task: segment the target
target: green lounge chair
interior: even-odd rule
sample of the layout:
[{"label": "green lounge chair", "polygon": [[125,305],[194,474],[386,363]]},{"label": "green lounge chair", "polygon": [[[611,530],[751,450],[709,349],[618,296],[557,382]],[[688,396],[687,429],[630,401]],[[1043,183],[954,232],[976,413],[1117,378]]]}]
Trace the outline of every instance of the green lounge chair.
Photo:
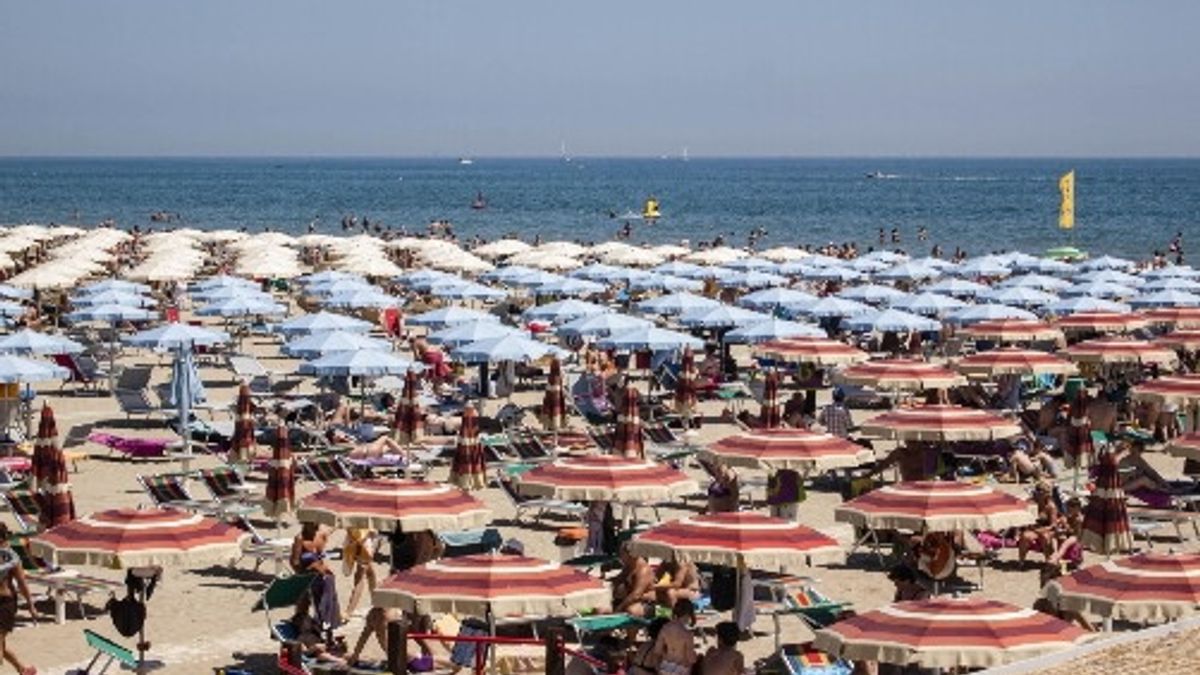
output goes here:
[{"label": "green lounge chair", "polygon": [[[88,629],[84,629],[83,633],[88,646],[96,651],[92,658],[82,670],[74,671],[83,675],[90,675],[94,672],[98,675],[103,675],[114,662],[128,669],[136,669],[138,665],[138,660],[135,654],[129,649],[115,642]],[[99,671],[92,670],[99,665]],[[103,665],[99,664],[103,658]]]}]

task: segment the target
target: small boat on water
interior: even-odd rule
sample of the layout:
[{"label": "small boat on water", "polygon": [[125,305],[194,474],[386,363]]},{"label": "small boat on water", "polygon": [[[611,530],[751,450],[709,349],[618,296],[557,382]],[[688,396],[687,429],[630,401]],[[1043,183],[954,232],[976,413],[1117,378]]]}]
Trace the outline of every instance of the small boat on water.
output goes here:
[{"label": "small boat on water", "polygon": [[474,163],[472,159],[468,157],[460,157],[458,161],[459,165],[465,166],[472,165]]},{"label": "small boat on water", "polygon": [[899,177],[895,174],[891,174],[878,171],[874,171],[865,173],[865,177],[869,179],[893,179]]},{"label": "small boat on water", "polygon": [[487,208],[487,201],[482,192],[480,190],[474,199],[471,204],[471,208],[475,210],[482,210]]}]

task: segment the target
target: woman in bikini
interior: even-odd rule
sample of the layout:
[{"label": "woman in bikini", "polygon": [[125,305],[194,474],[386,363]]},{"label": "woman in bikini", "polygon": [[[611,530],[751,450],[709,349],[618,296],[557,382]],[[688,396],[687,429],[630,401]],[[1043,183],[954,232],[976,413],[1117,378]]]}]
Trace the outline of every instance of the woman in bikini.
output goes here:
[{"label": "woman in bikini", "polygon": [[23,663],[8,645],[8,638],[15,628],[18,600],[18,594],[26,600],[32,620],[36,623],[39,618],[27,584],[25,574],[17,556],[8,546],[10,534],[6,525],[0,523],[0,564],[0,639],[0,647],[4,660],[11,664],[20,675],[36,675],[37,669],[33,666]]}]

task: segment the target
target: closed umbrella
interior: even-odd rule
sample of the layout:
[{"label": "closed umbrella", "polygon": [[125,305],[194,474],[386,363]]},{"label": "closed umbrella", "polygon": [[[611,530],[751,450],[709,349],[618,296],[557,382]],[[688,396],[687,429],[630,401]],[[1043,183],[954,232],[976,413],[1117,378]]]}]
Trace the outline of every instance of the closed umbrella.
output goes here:
[{"label": "closed umbrella", "polygon": [[423,417],[418,396],[417,372],[410,370],[405,373],[404,385],[401,398],[397,403],[394,422],[394,440],[403,445],[417,444],[422,434],[423,424]]},{"label": "closed umbrella", "polygon": [[551,361],[546,389],[538,413],[538,417],[544,429],[557,433],[567,426],[567,414],[565,402],[565,391],[560,360],[555,359]]},{"label": "closed umbrella", "polygon": [[236,415],[233,438],[231,440],[229,459],[230,463],[245,466],[249,465],[255,452],[255,426],[253,416],[253,404],[248,384],[242,383],[239,388],[236,404]]},{"label": "closed umbrella", "polygon": [[614,437],[614,452],[627,457],[644,458],[645,452],[642,423],[640,418],[638,390],[632,385],[627,385],[624,390],[619,404]]},{"label": "closed umbrella", "polygon": [[483,489],[486,485],[486,465],[479,436],[478,414],[473,405],[467,405],[463,411],[460,429],[457,440],[449,479],[450,483],[468,491]]},{"label": "closed umbrella", "polygon": [[734,466],[775,470],[787,469],[807,473],[859,466],[871,460],[874,454],[871,450],[843,438],[828,434],[799,429],[787,429],[781,428],[746,431],[726,437],[712,444],[700,453],[704,458]]},{"label": "closed umbrella", "polygon": [[1126,557],[1107,560],[1099,564],[1080,569],[1069,575],[1050,582],[1042,592],[1054,605],[1066,610],[1096,614],[1108,619],[1119,619],[1129,621],[1152,621],[1175,620],[1195,613],[1200,606],[1200,553],[1147,551]]},{"label": "closed umbrella", "polygon": [[58,443],[58,433],[53,410],[47,405],[43,407],[35,444],[32,466],[33,485],[38,491],[38,499],[40,510],[39,518],[42,527],[46,529],[74,520],[76,514],[69,481],[66,459]]},{"label": "closed umbrella", "polygon": [[278,428],[272,456],[268,467],[263,506],[263,514],[278,521],[295,510],[296,503],[295,484],[295,471],[287,426],[281,424]]},{"label": "closed umbrella", "polygon": [[752,511],[692,516],[663,523],[635,535],[629,545],[632,552],[639,555],[664,559],[678,558],[727,567],[754,569],[778,573],[804,573],[811,564],[844,557],[843,551],[835,539],[796,522],[772,517]]},{"label": "closed umbrella", "polygon": [[1112,450],[1099,453],[1095,468],[1094,489],[1088,498],[1084,510],[1084,520],[1079,540],[1084,547],[1106,555],[1114,553],[1132,550],[1133,542],[1122,479],[1116,454]]},{"label": "closed umbrella", "polygon": [[456,486],[399,479],[370,479],[351,481],[316,492],[303,500],[297,514],[299,520],[316,522],[334,527],[354,527],[390,531],[412,532],[424,530],[453,531],[484,526],[490,519],[491,511],[482,503]]},{"label": "closed umbrella", "polygon": [[781,424],[781,413],[778,401],[779,377],[778,372],[774,369],[770,369],[766,374],[764,384],[764,391],[760,415],[760,423],[762,427],[769,429],[778,428]]},{"label": "closed umbrella", "polygon": [[168,404],[176,407],[181,432],[183,436],[184,448],[181,458],[184,470],[188,470],[192,454],[191,441],[191,422],[192,410],[195,405],[204,403],[206,396],[191,350],[183,349],[177,354],[172,366],[172,378],[168,392]]},{"label": "closed umbrella", "polygon": [[698,396],[694,352],[689,347],[682,352],[681,365],[674,393],[674,406],[676,413],[680,415],[686,420],[690,422],[692,415],[697,403]]},{"label": "closed umbrella", "polygon": [[600,501],[638,501],[661,502],[698,490],[697,482],[683,472],[668,465],[643,459],[605,455],[579,457],[564,457],[538,466],[520,476],[517,488],[522,494],[563,500]]}]

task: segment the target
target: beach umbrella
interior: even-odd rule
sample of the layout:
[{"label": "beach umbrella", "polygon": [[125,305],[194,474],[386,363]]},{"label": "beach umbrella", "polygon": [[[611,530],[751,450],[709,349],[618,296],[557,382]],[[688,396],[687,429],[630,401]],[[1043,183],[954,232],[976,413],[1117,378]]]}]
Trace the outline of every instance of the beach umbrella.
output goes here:
[{"label": "beach umbrella", "polygon": [[191,285],[192,290],[203,291],[218,288],[229,288],[233,287],[254,290],[260,290],[260,285],[253,281],[245,278],[223,275],[203,279]]},{"label": "beach umbrella", "polygon": [[976,596],[962,597],[939,596],[930,599],[895,603],[845,619],[816,632],[815,647],[834,656],[857,661],[871,661],[905,666],[914,665],[928,669],[956,668],[975,669],[995,666],[1071,649],[1090,634],[1073,624],[1046,613]]},{"label": "beach umbrella", "polygon": [[866,352],[839,341],[826,338],[791,338],[783,340],[773,341],[754,346],[754,354],[759,357],[789,363],[808,363],[821,367],[862,362],[870,358]]},{"label": "beach umbrella", "polygon": [[1013,269],[1022,272],[1034,272],[1044,274],[1068,275],[1077,271],[1075,267],[1068,263],[1053,259],[1045,258],[1035,258],[1030,256],[1028,260],[1017,261],[1013,263]]},{"label": "beach umbrella", "polygon": [[160,350],[176,350],[199,347],[211,347],[229,342],[230,336],[223,332],[176,322],[172,322],[150,329],[144,330],[123,338],[123,342],[129,346]]},{"label": "beach umbrella", "polygon": [[541,464],[519,476],[517,487],[520,494],[571,501],[662,502],[697,491],[699,485],[685,473],[668,465],[640,458],[609,455],[590,455],[577,457],[563,457]]},{"label": "beach umbrella", "polygon": [[196,314],[202,316],[220,316],[224,318],[277,315],[285,314],[287,310],[285,306],[268,300],[250,297],[236,297],[206,305],[197,310]]},{"label": "beach umbrella", "polygon": [[848,299],[873,305],[890,305],[894,302],[908,297],[908,294],[893,287],[874,284],[865,284],[850,287],[839,292],[836,297]]},{"label": "beach umbrella", "polygon": [[319,284],[343,280],[351,280],[366,281],[361,275],[340,270],[328,269],[323,271],[302,276],[297,279],[299,283],[307,287],[315,284]]},{"label": "beach umbrella", "polygon": [[748,257],[749,255],[746,251],[725,246],[718,246],[694,252],[684,257],[684,261],[701,265],[721,265],[743,257]]},{"label": "beach umbrella", "polygon": [[1059,608],[1070,611],[1095,614],[1105,618],[1139,622],[1175,620],[1194,613],[1200,606],[1200,553],[1146,551],[1127,557],[1112,559],[1077,570],[1070,575],[1053,580],[1043,590],[1043,595]]},{"label": "beach umbrella", "polygon": [[952,405],[924,405],[910,408],[896,409],[879,415],[862,425],[862,430],[866,433],[897,440],[945,442],[958,441],[983,441],[1010,438],[1021,433],[1020,424],[986,411]]},{"label": "beach umbrella", "polygon": [[1152,308],[1159,307],[1163,308],[1200,307],[1200,295],[1177,289],[1168,289],[1132,297],[1128,301],[1133,308]]},{"label": "beach umbrella", "polygon": [[802,429],[777,428],[745,431],[721,439],[699,453],[702,458],[736,467],[759,468],[774,471],[785,469],[795,470],[805,474],[859,466],[872,460],[874,454],[871,450],[841,437]]},{"label": "beach umbrella", "polygon": [[823,338],[827,336],[824,330],[815,325],[773,318],[767,320],[733,329],[723,336],[725,342],[731,344],[756,344],[783,339],[801,337],[810,337]]},{"label": "beach umbrella", "polygon": [[205,303],[220,303],[238,299],[266,303],[273,303],[274,299],[272,295],[256,287],[233,286],[217,287],[202,290],[192,291],[191,296],[194,301]]},{"label": "beach umbrella", "polygon": [[1086,271],[1097,270],[1120,270],[1129,269],[1134,266],[1134,262],[1130,260],[1116,257],[1109,255],[1104,255],[1100,257],[1084,261],[1078,265],[1078,269]]},{"label": "beach umbrella", "polygon": [[70,302],[77,307],[99,306],[106,305],[116,305],[132,307],[153,307],[157,305],[157,300],[137,294],[117,291],[103,291],[90,294],[75,295],[70,298]]},{"label": "beach umbrella", "polygon": [[83,351],[83,345],[63,336],[40,333],[29,329],[23,329],[14,333],[0,337],[0,352],[4,353],[33,355],[56,354],[75,354]]},{"label": "beach umbrella", "polygon": [[107,304],[79,308],[65,315],[65,319],[70,322],[98,322],[115,324],[120,322],[133,321],[144,321],[155,317],[155,313],[142,308],[121,305]]},{"label": "beach umbrella", "polygon": [[452,350],[451,354],[454,359],[463,363],[496,363],[506,361],[524,363],[548,356],[566,356],[562,350],[519,334],[513,334],[481,340],[463,345]]},{"label": "beach umbrella", "polygon": [[130,295],[146,295],[152,293],[153,289],[148,285],[120,279],[112,278],[84,285],[77,290],[77,296],[88,296],[112,292]]},{"label": "beach umbrella", "polygon": [[827,318],[850,317],[871,312],[873,308],[863,303],[834,296],[826,296],[807,306],[799,309],[800,313],[819,318]]},{"label": "beach umbrella", "polygon": [[53,380],[64,380],[70,377],[69,371],[58,366],[40,361],[10,354],[2,354],[0,358],[0,383],[28,383],[43,382]]},{"label": "beach umbrella", "polygon": [[1019,287],[998,288],[980,296],[984,300],[991,303],[998,303],[1003,305],[1027,308],[1036,308],[1045,306],[1060,299],[1057,295],[1038,290],[1033,287]]},{"label": "beach umbrella", "polygon": [[42,528],[47,529],[74,520],[76,516],[69,479],[66,459],[58,442],[58,434],[54,413],[47,404],[42,410],[34,450],[31,470],[32,486],[38,491],[37,500],[40,508],[39,519]]},{"label": "beach umbrella", "polygon": [[985,321],[989,321],[1010,319],[1032,321],[1038,319],[1035,314],[1027,310],[994,303],[987,303],[967,307],[948,316],[946,320],[951,323],[962,325],[968,325]]},{"label": "beach umbrella", "polygon": [[305,294],[320,296],[333,296],[345,293],[364,292],[377,292],[381,290],[364,279],[351,277],[310,283],[304,286]]},{"label": "beach umbrella", "polygon": [[1168,376],[1146,380],[1132,389],[1131,394],[1135,399],[1153,401],[1169,404],[1187,405],[1200,402],[1200,375],[1184,375],[1182,376]]},{"label": "beach umbrella", "polygon": [[1167,346],[1173,349],[1185,351],[1196,351],[1200,350],[1200,330],[1191,329],[1193,330],[1177,330],[1157,338],[1153,342]]},{"label": "beach umbrella", "polygon": [[487,258],[497,258],[509,256],[529,250],[532,247],[527,243],[517,239],[506,238],[504,239],[499,239],[477,247],[471,251],[476,255]]},{"label": "beach umbrella", "polygon": [[395,280],[403,285],[416,290],[425,290],[435,284],[450,281],[457,280],[461,278],[453,274],[431,269],[421,269],[396,277]]},{"label": "beach umbrella", "polygon": [[318,359],[300,364],[299,373],[326,377],[367,377],[387,375],[399,375],[411,369],[422,370],[421,365],[384,351],[367,350],[363,351],[344,351],[332,352]]},{"label": "beach umbrella", "polygon": [[649,320],[618,313],[603,313],[578,318],[561,325],[556,330],[557,334],[570,337],[575,336],[583,337],[606,336],[616,332],[628,331],[633,329],[650,327],[654,324]]},{"label": "beach umbrella", "polygon": [[1011,527],[1021,527],[1035,522],[1036,515],[1032,502],[984,484],[949,481],[911,481],[887,485],[863,494],[833,509],[835,520],[871,529],[901,529],[919,532],[951,532],[961,530],[980,530],[1001,531]]},{"label": "beach umbrella", "polygon": [[693,351],[687,347],[683,352],[681,359],[681,364],[674,393],[674,408],[677,413],[690,422],[693,413],[697,404],[698,395],[697,386],[697,376]]},{"label": "beach umbrella", "polygon": [[1041,351],[1012,348],[1002,348],[973,354],[963,357],[954,364],[959,371],[969,375],[992,377],[1002,375],[1066,375],[1075,373],[1077,369],[1073,363]]},{"label": "beach umbrella", "polygon": [[779,376],[777,371],[772,368],[767,371],[764,380],[764,389],[759,420],[763,428],[772,429],[781,426],[781,410],[778,402]]},{"label": "beach umbrella", "polygon": [[527,336],[526,332],[507,326],[496,321],[481,321],[457,324],[429,334],[428,338],[429,342],[453,348],[484,340],[488,340],[511,336]]},{"label": "beach umbrella", "polygon": [[1085,296],[1067,298],[1051,303],[1043,308],[1048,314],[1062,316],[1080,313],[1112,313],[1123,314],[1131,312],[1131,307],[1127,304],[1095,297]]},{"label": "beach umbrella", "polygon": [[768,516],[759,512],[742,511],[691,516],[658,524],[635,535],[629,544],[631,551],[637,555],[662,559],[676,558],[725,567],[753,569],[777,573],[803,573],[814,563],[844,558],[844,553],[836,540],[797,522]]},{"label": "beach umbrella", "polygon": [[920,261],[906,261],[877,272],[874,276],[879,279],[915,281],[934,279],[942,276],[942,271]]},{"label": "beach umbrella", "polygon": [[761,271],[771,270],[776,268],[775,262],[758,257],[751,256],[728,261],[722,265],[727,268],[742,271],[750,270]]},{"label": "beach umbrella", "polygon": [[548,284],[557,283],[572,278],[559,274],[517,265],[515,268],[507,268],[509,272],[501,274],[497,281],[509,286],[536,288]]},{"label": "beach umbrella", "polygon": [[803,278],[820,281],[850,282],[859,280],[864,278],[864,274],[856,269],[851,269],[841,265],[835,265],[823,267],[805,267],[800,271]]},{"label": "beach umbrella", "polygon": [[498,322],[499,318],[489,313],[456,305],[449,306],[408,317],[405,322],[412,325],[426,326],[432,329],[467,323],[482,322]]},{"label": "beach umbrella", "polygon": [[1076,278],[1078,282],[1105,283],[1113,283],[1126,286],[1139,287],[1145,284],[1145,280],[1137,276],[1114,270],[1103,270],[1077,276]]},{"label": "beach umbrella", "polygon": [[1003,343],[1024,342],[1059,341],[1063,339],[1062,331],[1054,326],[1035,320],[1013,319],[998,319],[978,322],[963,328],[960,333],[969,338],[979,340],[987,340]]},{"label": "beach umbrella", "polygon": [[1099,338],[1078,343],[1069,347],[1065,351],[1069,358],[1080,363],[1123,364],[1128,363],[1169,365],[1178,361],[1174,351],[1166,347],[1147,341],[1118,338]]},{"label": "beach umbrella", "polygon": [[191,350],[185,349],[176,355],[172,365],[172,377],[168,391],[167,404],[175,407],[178,414],[179,426],[183,440],[183,459],[185,471],[191,456],[191,415],[194,405],[205,403],[206,395]]},{"label": "beach umbrella", "polygon": [[428,293],[433,296],[441,298],[460,299],[474,299],[488,301],[500,300],[507,297],[509,293],[481,284],[459,280],[455,282],[435,285],[429,289]]},{"label": "beach umbrella", "polygon": [[1082,527],[1078,542],[1087,549],[1107,555],[1133,549],[1133,540],[1124,490],[1116,453],[1110,450],[1098,454],[1094,468],[1093,489],[1084,506]]},{"label": "beach umbrella", "polygon": [[891,305],[892,308],[914,313],[919,315],[935,317],[941,317],[969,306],[965,302],[949,296],[931,292],[923,293],[899,299]]},{"label": "beach umbrella", "polygon": [[1069,289],[1076,288],[1068,281],[1057,277],[1034,273],[1030,273],[1012,277],[998,284],[1000,288],[1025,287],[1050,292],[1062,292],[1069,295]]},{"label": "beach umbrella", "polygon": [[815,302],[819,299],[811,294],[789,288],[773,287],[746,294],[737,300],[738,304],[751,309],[763,311],[771,311],[780,307],[794,308],[804,306]]},{"label": "beach umbrella", "polygon": [[27,310],[25,306],[12,302],[4,301],[0,301],[0,317],[15,317],[23,315]]},{"label": "beach umbrella", "polygon": [[332,307],[356,309],[378,309],[394,307],[400,304],[400,300],[376,289],[345,292],[327,297],[320,302],[326,307]]},{"label": "beach umbrella", "polygon": [[537,294],[554,296],[579,297],[597,294],[605,291],[607,287],[603,284],[583,279],[569,278],[564,279],[542,285],[537,287]]},{"label": "beach umbrella", "polygon": [[613,446],[614,452],[625,457],[644,458],[645,452],[642,423],[640,418],[639,401],[639,395],[636,388],[631,384],[624,388],[618,405]]},{"label": "beach umbrella", "polygon": [[391,349],[390,343],[355,332],[334,330],[311,333],[297,338],[283,345],[282,351],[285,355],[307,359],[318,358],[328,353],[366,350],[370,351],[387,352]]},{"label": "beach umbrella", "polygon": [[492,627],[496,618],[508,616],[571,617],[582,611],[609,608],[612,593],[604,581],[572,567],[525,556],[498,554],[480,554],[440,559],[403,571],[383,581],[373,594],[372,604],[379,607],[393,607],[420,614],[441,613],[486,617]]},{"label": "beach umbrella", "polygon": [[872,314],[865,314],[848,318],[845,322],[847,328],[854,331],[869,332],[930,332],[940,330],[941,326],[939,322],[914,314],[895,309],[888,309]]},{"label": "beach umbrella", "polygon": [[597,341],[596,346],[601,349],[628,350],[676,351],[686,348],[701,349],[704,345],[703,341],[685,333],[649,326],[614,333]]},{"label": "beach umbrella", "polygon": [[703,287],[703,282],[682,277],[649,273],[628,278],[628,287],[630,291],[654,291],[654,290],[671,292],[680,291],[700,291]]},{"label": "beach umbrella", "polygon": [[715,307],[721,305],[719,301],[685,292],[681,292],[649,299],[635,304],[636,309],[640,312],[665,316],[674,316],[698,309]]},{"label": "beach umbrella", "polygon": [[567,413],[565,399],[565,391],[560,360],[554,358],[550,364],[547,386],[538,413],[538,417],[544,429],[557,433],[567,426]]},{"label": "beach umbrella", "polygon": [[802,260],[812,255],[808,252],[798,248],[787,246],[780,246],[763,251],[759,254],[762,259],[773,262],[778,263],[788,262]]},{"label": "beach umbrella", "polygon": [[1175,437],[1175,438],[1168,441],[1165,450],[1168,454],[1178,457],[1200,461],[1200,432],[1192,431],[1194,432]]},{"label": "beach umbrella", "polygon": [[880,390],[910,390],[947,389],[967,384],[963,376],[940,365],[918,360],[904,359],[887,359],[889,360],[871,361],[849,366],[837,372],[834,378],[841,382],[871,387]]},{"label": "beach umbrella", "polygon": [[321,332],[336,331],[359,333],[369,332],[374,326],[370,322],[340,314],[322,311],[311,314],[307,314],[284,321],[274,326],[274,331],[286,336],[305,335]]},{"label": "beach umbrella", "polygon": [[456,486],[400,479],[368,479],[351,481],[326,488],[311,495],[303,500],[297,514],[299,521],[313,521],[333,527],[347,528],[354,527],[387,531],[415,532],[424,530],[455,531],[483,526],[490,521],[491,511],[484,504]]},{"label": "beach umbrella", "polygon": [[745,326],[762,322],[771,318],[770,316],[762,313],[723,304],[715,307],[698,309],[680,314],[677,318],[678,324],[690,328],[728,328]]},{"label": "beach umbrella", "polygon": [[945,278],[923,288],[923,290],[928,292],[948,295],[954,297],[965,297],[972,298],[989,290],[989,286],[975,282],[956,278]]},{"label": "beach umbrella", "polygon": [[1173,277],[1158,277],[1143,285],[1141,289],[1144,292],[1148,292],[1170,290],[1177,290],[1190,292],[1194,293],[1200,291],[1200,282],[1193,278]]},{"label": "beach umbrella", "polygon": [[264,515],[277,521],[295,510],[296,502],[295,486],[296,478],[294,465],[287,426],[281,423],[278,427],[271,460],[268,465],[267,480],[262,507]]},{"label": "beach umbrella", "polygon": [[466,491],[480,490],[486,487],[486,464],[479,435],[478,413],[473,405],[468,404],[463,410],[461,424],[456,443],[448,481]]},{"label": "beach umbrella", "polygon": [[255,425],[253,415],[253,404],[248,384],[244,382],[240,384],[236,402],[236,415],[233,436],[231,440],[229,455],[229,463],[248,467],[255,453]]},{"label": "beach umbrella", "polygon": [[1142,277],[1153,279],[1171,278],[1190,279],[1200,277],[1200,271],[1189,266],[1181,265],[1168,265],[1166,266],[1147,270],[1141,273]]},{"label": "beach umbrella", "polygon": [[33,291],[29,289],[21,288],[5,284],[0,284],[0,298],[12,300],[21,300],[33,298]]},{"label": "beach umbrella", "polygon": [[1061,289],[1061,294],[1065,296],[1082,296],[1098,298],[1110,298],[1114,299],[1127,298],[1137,295],[1138,291],[1131,287],[1110,282],[1086,282]]},{"label": "beach umbrella", "polygon": [[1144,318],[1151,323],[1172,326],[1177,329],[1186,328],[1200,328],[1200,308],[1188,308],[1157,308],[1146,310],[1143,314]]},{"label": "beach umbrella", "polygon": [[397,402],[394,421],[394,440],[403,445],[410,445],[418,443],[422,434],[424,418],[420,406],[418,395],[417,373],[413,370],[408,370],[405,374],[404,384],[401,399]]},{"label": "beach umbrella", "polygon": [[966,261],[953,271],[955,275],[965,278],[997,278],[1006,277],[1011,274],[1010,265],[1007,261],[990,256],[983,256]]},{"label": "beach umbrella", "polygon": [[615,275],[627,273],[625,269],[611,265],[599,263],[595,263],[573,270],[568,273],[568,277],[600,282],[607,282],[613,279]]},{"label": "beach umbrella", "polygon": [[554,323],[563,323],[581,317],[610,312],[613,310],[604,306],[575,299],[567,299],[529,308],[521,316],[526,321],[539,320]]},{"label": "beach umbrella", "polygon": [[704,267],[690,263],[679,261],[672,261],[652,267],[649,271],[654,273],[663,274],[674,276],[687,276],[701,272]]},{"label": "beach umbrella", "polygon": [[756,289],[786,286],[789,282],[788,278],[780,275],[757,271],[738,271],[733,274],[729,275],[720,280],[722,285],[728,288],[737,288]]}]

